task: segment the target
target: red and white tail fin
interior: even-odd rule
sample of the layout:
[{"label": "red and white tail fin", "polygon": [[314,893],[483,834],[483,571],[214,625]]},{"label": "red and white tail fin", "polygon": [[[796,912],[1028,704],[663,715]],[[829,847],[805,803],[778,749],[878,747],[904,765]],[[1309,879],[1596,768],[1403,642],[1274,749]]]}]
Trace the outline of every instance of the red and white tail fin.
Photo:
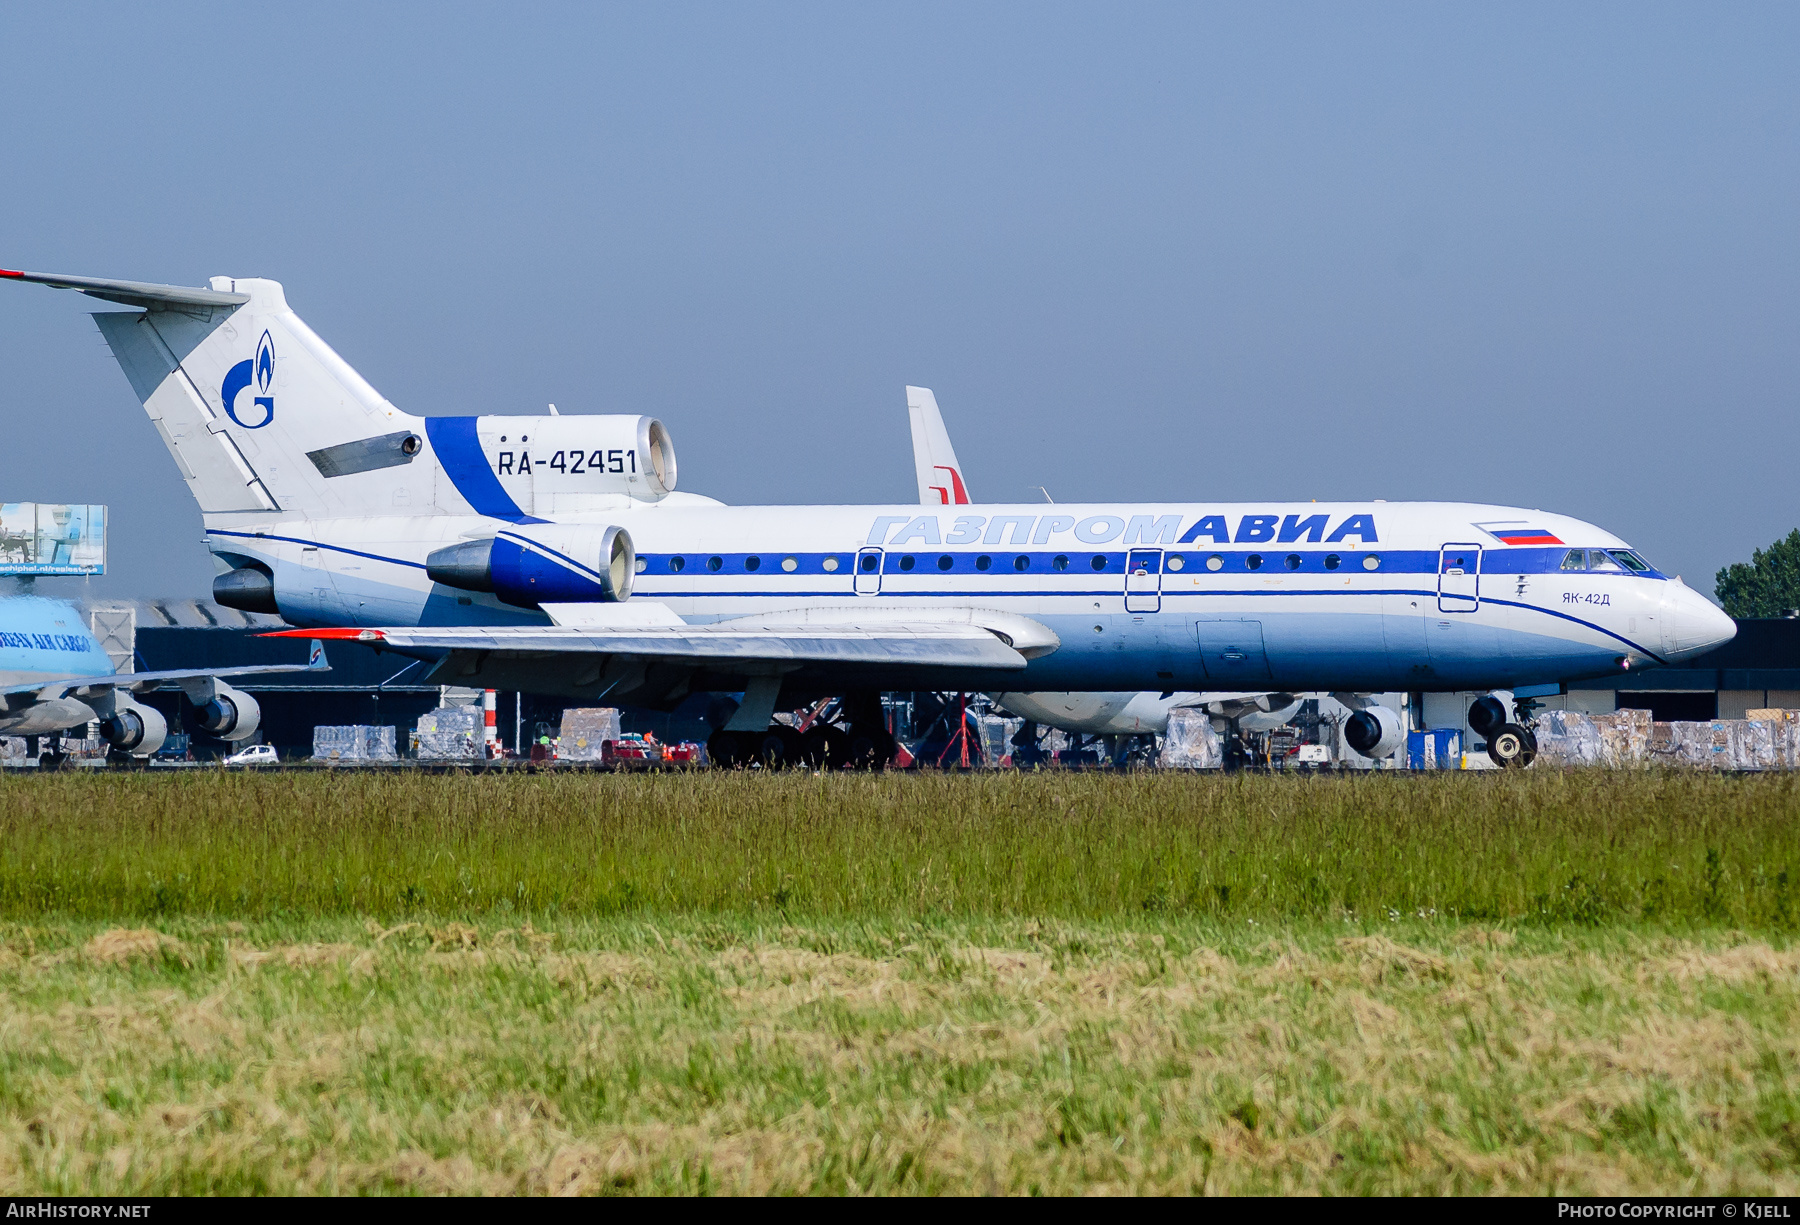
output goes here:
[{"label": "red and white tail fin", "polygon": [[935,505],[965,505],[972,501],[933,393],[928,388],[906,387],[920,503]]}]

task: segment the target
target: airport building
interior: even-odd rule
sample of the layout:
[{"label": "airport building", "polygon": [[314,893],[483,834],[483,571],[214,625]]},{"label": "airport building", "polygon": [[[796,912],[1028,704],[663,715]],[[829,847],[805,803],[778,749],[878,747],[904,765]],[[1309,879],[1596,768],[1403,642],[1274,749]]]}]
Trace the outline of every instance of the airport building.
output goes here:
[{"label": "airport building", "polygon": [[1608,689],[1574,690],[1568,695],[1569,709],[1589,710],[1579,702],[1592,702],[1600,712],[1624,708],[1651,710],[1655,721],[1741,719],[1748,710],[1763,708],[1800,708],[1800,618],[1737,620],[1738,635],[1723,647],[1685,662],[1620,678]]},{"label": "airport building", "polygon": [[[1605,714],[1622,709],[1647,709],[1656,722],[1742,719],[1747,711],[1764,708],[1800,709],[1800,618],[1736,620],[1738,635],[1724,646],[1681,663],[1569,686],[1567,694],[1537,699],[1543,709]],[[1416,727],[1467,729],[1466,718],[1469,703],[1480,694],[1418,694]]]}]

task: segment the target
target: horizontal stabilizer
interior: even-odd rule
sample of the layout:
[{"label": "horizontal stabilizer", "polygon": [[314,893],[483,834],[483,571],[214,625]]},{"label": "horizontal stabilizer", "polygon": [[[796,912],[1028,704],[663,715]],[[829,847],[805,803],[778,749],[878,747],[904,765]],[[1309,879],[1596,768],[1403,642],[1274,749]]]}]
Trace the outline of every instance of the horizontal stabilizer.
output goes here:
[{"label": "horizontal stabilizer", "polygon": [[249,295],[201,288],[0,269],[0,278],[45,285],[57,289],[72,289],[103,300],[150,309],[178,306],[216,307],[241,305],[250,301]]}]

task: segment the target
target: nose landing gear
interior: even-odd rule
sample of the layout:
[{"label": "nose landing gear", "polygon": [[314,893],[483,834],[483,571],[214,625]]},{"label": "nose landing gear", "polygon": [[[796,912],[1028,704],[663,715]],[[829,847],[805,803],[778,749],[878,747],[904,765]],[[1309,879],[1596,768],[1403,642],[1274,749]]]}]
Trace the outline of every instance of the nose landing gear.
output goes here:
[{"label": "nose landing gear", "polygon": [[1535,738],[1531,732],[1517,724],[1505,723],[1488,736],[1488,752],[1491,759],[1503,769],[1521,769],[1530,765],[1535,758],[1537,750]]},{"label": "nose landing gear", "polygon": [[1497,697],[1489,695],[1472,703],[1468,716],[1469,727],[1487,740],[1489,757],[1502,769],[1521,769],[1530,765],[1537,754],[1537,742],[1527,725],[1537,704],[1529,699],[1514,699],[1515,721],[1508,721],[1505,704]]}]

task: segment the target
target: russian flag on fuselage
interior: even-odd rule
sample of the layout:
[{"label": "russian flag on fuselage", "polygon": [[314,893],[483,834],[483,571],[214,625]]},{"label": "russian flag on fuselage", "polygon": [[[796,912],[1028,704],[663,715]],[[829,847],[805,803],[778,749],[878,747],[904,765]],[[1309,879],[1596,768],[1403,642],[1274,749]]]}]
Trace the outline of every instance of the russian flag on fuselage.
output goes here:
[{"label": "russian flag on fuselage", "polygon": [[1545,529],[1525,526],[1477,525],[1507,545],[1518,546],[1549,545],[1561,545],[1565,543],[1553,533]]}]

